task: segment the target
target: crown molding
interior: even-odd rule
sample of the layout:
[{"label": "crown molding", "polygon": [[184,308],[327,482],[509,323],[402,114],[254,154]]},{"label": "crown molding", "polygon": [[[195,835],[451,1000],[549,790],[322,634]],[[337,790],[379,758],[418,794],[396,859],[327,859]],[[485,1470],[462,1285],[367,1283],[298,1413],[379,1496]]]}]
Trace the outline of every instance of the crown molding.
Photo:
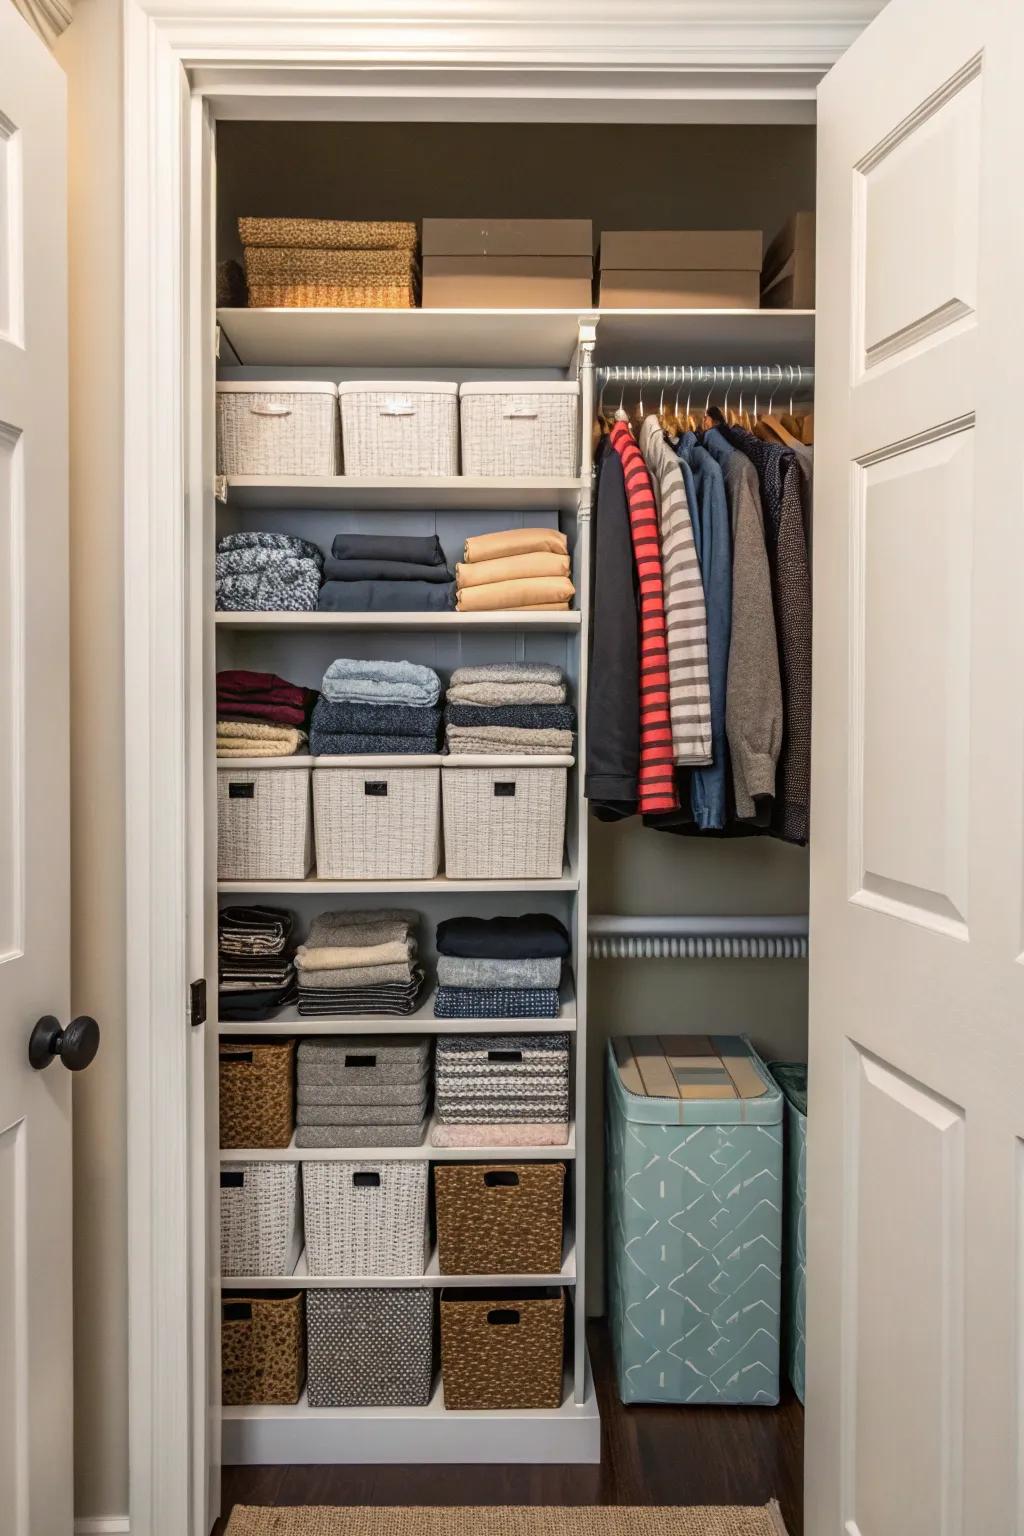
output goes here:
[{"label": "crown molding", "polygon": [[52,48],[57,40],[70,24],[72,19],[72,9],[68,0],[12,0],[14,7],[40,37],[47,47]]}]

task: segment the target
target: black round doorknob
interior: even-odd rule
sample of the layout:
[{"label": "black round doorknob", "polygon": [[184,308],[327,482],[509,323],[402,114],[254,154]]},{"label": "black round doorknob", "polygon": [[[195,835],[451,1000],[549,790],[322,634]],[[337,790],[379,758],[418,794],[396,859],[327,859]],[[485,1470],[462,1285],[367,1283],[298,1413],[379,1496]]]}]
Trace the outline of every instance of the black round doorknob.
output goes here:
[{"label": "black round doorknob", "polygon": [[78,1016],[63,1030],[55,1016],[45,1016],[36,1023],[30,1037],[28,1053],[31,1066],[37,1070],[44,1070],[54,1058],[59,1058],[64,1066],[71,1071],[80,1071],[89,1066],[97,1054],[100,1041],[99,1027],[95,1019],[87,1016]]}]

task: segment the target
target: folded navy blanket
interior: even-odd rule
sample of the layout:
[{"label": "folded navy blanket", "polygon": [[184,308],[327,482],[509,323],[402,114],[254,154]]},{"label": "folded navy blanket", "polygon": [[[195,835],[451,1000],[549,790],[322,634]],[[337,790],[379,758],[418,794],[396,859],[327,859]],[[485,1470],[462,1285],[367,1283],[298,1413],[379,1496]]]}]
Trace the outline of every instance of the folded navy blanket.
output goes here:
[{"label": "folded navy blanket", "polygon": [[422,736],[437,741],[443,714],[440,708],[400,704],[365,704],[353,702],[334,702],[322,696],[313,711],[311,726],[314,732],[329,734],[400,736]]},{"label": "folded navy blanket", "polygon": [[453,582],[455,578],[454,573],[444,564],[394,560],[361,558],[343,559],[330,556],[325,560],[324,571],[326,580],[349,581],[407,581],[419,580],[437,584]]},{"label": "folded navy blanket", "polygon": [[439,1018],[521,1018],[527,1017],[554,1018],[559,1015],[559,994],[557,989],[541,988],[473,988],[441,985],[435,994],[434,1015]]},{"label": "folded navy blanket", "polygon": [[473,958],[539,958],[568,956],[570,948],[569,936],[563,924],[550,914],[540,913],[515,917],[501,916],[488,919],[466,916],[447,919],[437,925],[436,944],[438,953]]},{"label": "folded navy blanket", "polygon": [[373,735],[319,732],[311,728],[309,744],[310,754],[316,756],[435,754],[440,750],[436,738],[410,735]]},{"label": "folded navy blanket", "polygon": [[455,604],[455,583],[418,580],[329,580],[319,589],[319,611],[346,612],[370,612],[443,611],[452,609]]},{"label": "folded navy blanket", "polygon": [[550,729],[575,730],[575,709],[569,705],[526,705],[480,706],[456,703],[448,706],[445,712],[445,723],[465,727],[479,727],[492,726],[514,728],[546,730]]},{"label": "folded navy blanket", "polygon": [[331,553],[336,560],[395,560],[442,566],[446,563],[439,537],[435,534],[422,536],[350,533],[345,532],[334,536]]},{"label": "folded navy blanket", "polygon": [[323,553],[319,546],[294,535],[266,532],[251,531],[225,535],[217,541],[217,554],[235,551],[261,549],[300,558],[313,559],[322,570],[324,559]]}]

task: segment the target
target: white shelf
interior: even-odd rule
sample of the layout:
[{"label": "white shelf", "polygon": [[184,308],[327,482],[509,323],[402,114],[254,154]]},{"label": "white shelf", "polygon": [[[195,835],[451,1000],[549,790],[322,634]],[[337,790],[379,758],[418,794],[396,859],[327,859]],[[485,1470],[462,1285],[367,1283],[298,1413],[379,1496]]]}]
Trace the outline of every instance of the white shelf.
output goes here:
[{"label": "white shelf", "polygon": [[597,1464],[600,1459],[600,1422],[596,1395],[588,1373],[584,1401],[576,1403],[568,1375],[564,1384],[562,1404],[557,1409],[446,1411],[440,1377],[429,1404],[421,1408],[310,1408],[304,1394],[298,1405],[224,1407],[223,1412],[223,1464],[365,1464]]},{"label": "white shelf", "polygon": [[490,1161],[557,1161],[576,1158],[575,1122],[570,1120],[567,1144],[541,1147],[435,1147],[430,1144],[430,1132],[435,1122],[431,1117],[423,1144],[409,1147],[323,1147],[297,1148],[293,1139],[287,1148],[221,1148],[220,1159],[223,1163],[246,1162],[343,1161],[387,1160],[472,1161],[482,1159]]},{"label": "white shelf", "polygon": [[353,1276],[346,1275],[326,1277],[310,1276],[307,1271],[305,1251],[301,1254],[293,1274],[286,1277],[222,1276],[222,1288],[225,1292],[258,1289],[277,1289],[284,1290],[330,1288],[356,1289],[360,1288],[441,1289],[446,1287],[479,1289],[571,1285],[575,1283],[575,1244],[570,1240],[565,1251],[561,1270],[552,1274],[453,1275],[440,1273],[437,1248],[433,1249],[424,1272],[419,1275]]},{"label": "white shelf", "polygon": [[409,368],[567,369],[577,346],[579,310],[414,309],[262,309],[224,308],[217,311],[218,324],[242,366]]},{"label": "white shelf", "polygon": [[317,1035],[439,1033],[445,1034],[507,1032],[521,1033],[574,1032],[577,1024],[575,995],[571,986],[562,988],[561,1009],[556,1018],[493,1018],[447,1019],[435,1017],[433,1011],[435,993],[432,989],[420,1007],[408,1016],[394,1017],[371,1014],[336,1018],[303,1016],[294,1006],[281,1009],[273,1019],[254,1023],[241,1020],[220,1020],[217,1027],[220,1035],[252,1037],[303,1034]]},{"label": "white shelf", "polygon": [[594,358],[595,365],[634,364],[729,363],[813,365],[815,311],[722,309],[716,310],[669,309],[655,310],[627,309],[601,311]]},{"label": "white shelf", "polygon": [[510,479],[491,477],[314,477],[286,476],[278,477],[230,476],[226,478],[226,503],[231,509],[303,511],[308,510],[427,510],[469,509],[475,511],[518,509],[576,511],[583,482],[579,478],[537,477]]},{"label": "white shelf", "polygon": [[471,892],[494,893],[528,891],[576,891],[579,883],[577,871],[566,864],[562,876],[552,879],[468,880],[448,879],[443,876],[419,881],[400,880],[318,880],[315,875],[303,880],[218,880],[217,890],[220,894],[299,895],[344,895],[404,893],[414,896],[426,893],[455,894]]},{"label": "white shelf", "polygon": [[431,612],[366,612],[348,613],[316,612],[215,612],[215,624],[224,630],[315,632],[366,630],[415,630],[455,631],[479,629],[494,631],[575,631],[581,626],[580,610],[558,611],[503,610],[490,612],[464,613],[453,611]]}]

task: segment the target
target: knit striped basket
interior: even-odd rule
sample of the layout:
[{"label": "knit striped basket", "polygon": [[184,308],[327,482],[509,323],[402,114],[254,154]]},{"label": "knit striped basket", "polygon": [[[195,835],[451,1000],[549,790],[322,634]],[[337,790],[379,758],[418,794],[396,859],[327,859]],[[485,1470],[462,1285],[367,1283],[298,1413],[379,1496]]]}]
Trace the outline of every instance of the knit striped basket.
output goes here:
[{"label": "knit striped basket", "polygon": [[442,770],[443,819],[446,875],[453,879],[556,878],[562,874],[567,790],[567,770],[574,760],[570,757],[508,759],[496,765],[486,759],[466,754],[445,760]]}]

